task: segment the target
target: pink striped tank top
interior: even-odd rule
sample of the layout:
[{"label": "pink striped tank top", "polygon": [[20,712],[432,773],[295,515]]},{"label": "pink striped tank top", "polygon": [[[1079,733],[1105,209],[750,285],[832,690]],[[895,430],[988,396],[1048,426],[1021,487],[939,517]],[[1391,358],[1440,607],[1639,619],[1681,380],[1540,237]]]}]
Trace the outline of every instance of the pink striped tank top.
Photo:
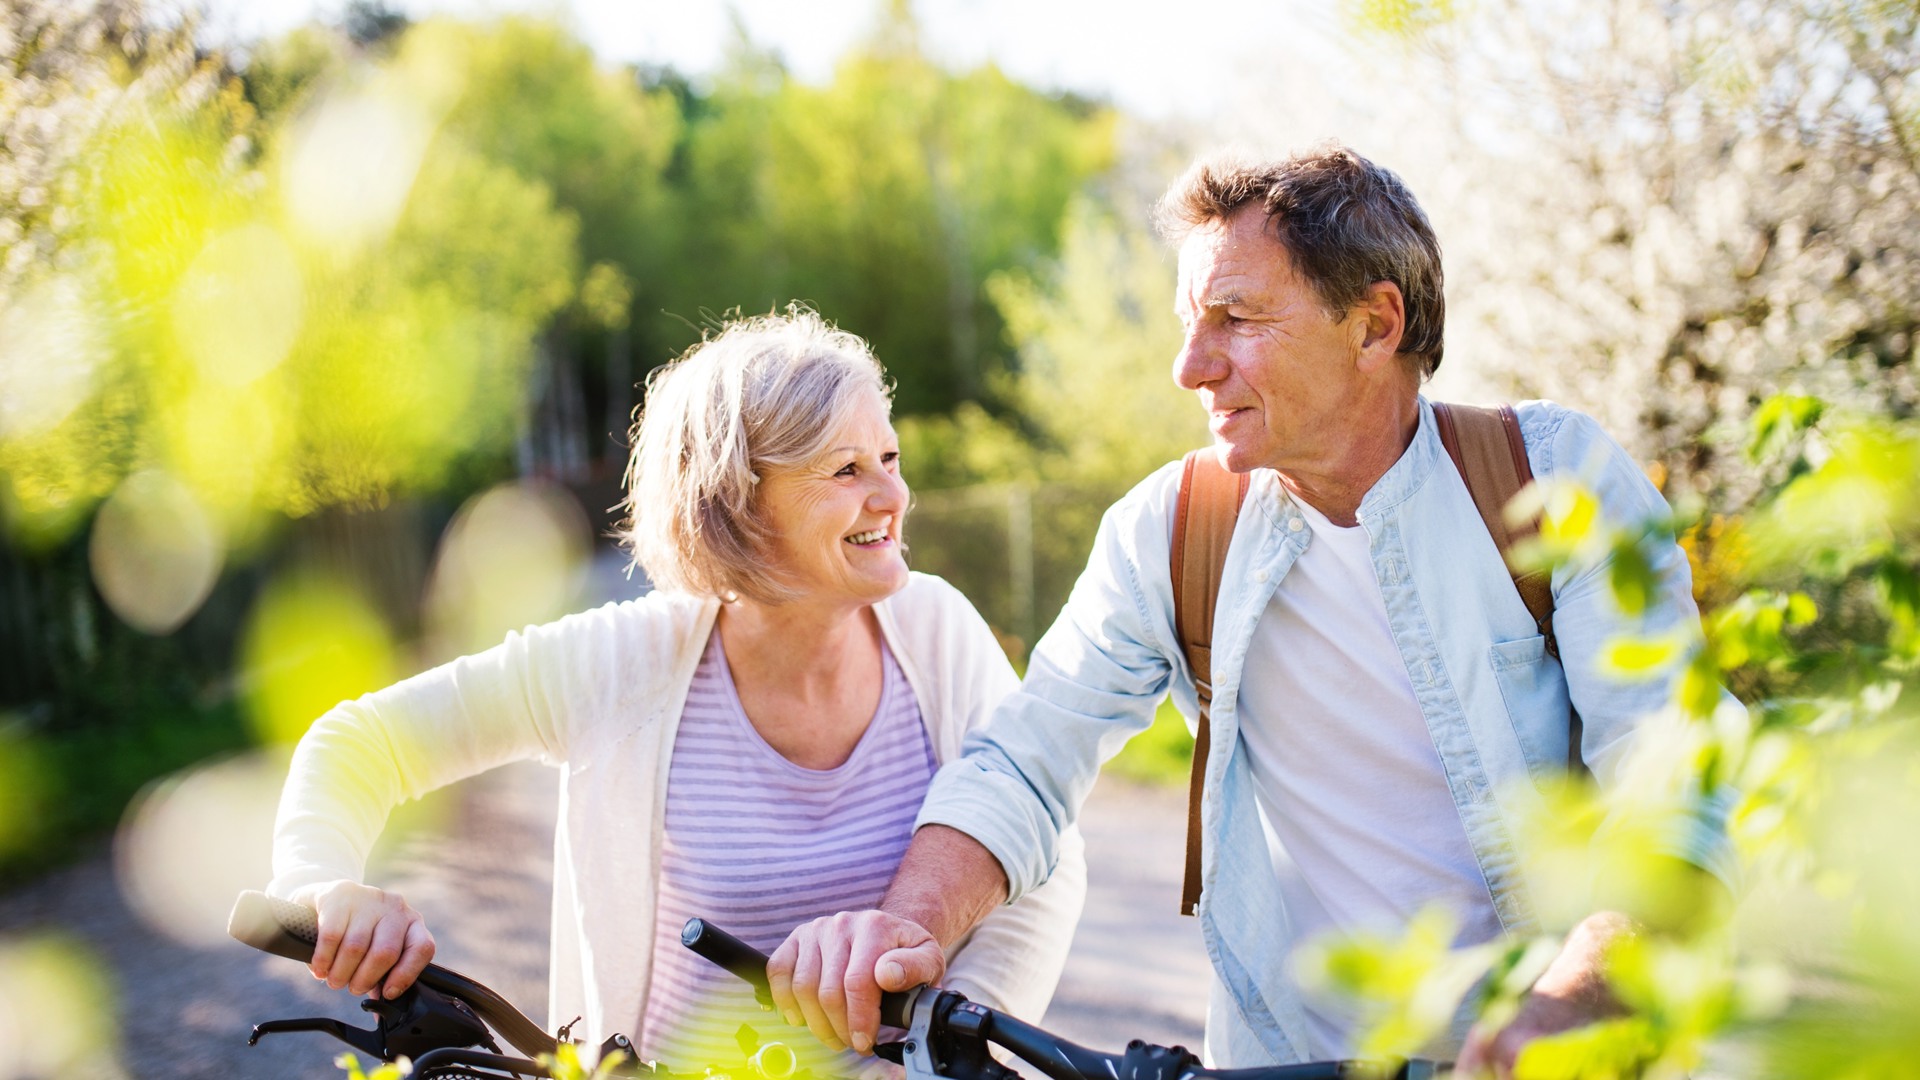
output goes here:
[{"label": "pink striped tank top", "polygon": [[818,1078],[875,1073],[875,1058],[825,1049],[803,1028],[793,1028],[756,1005],[746,985],[680,946],[680,932],[688,917],[699,916],[769,953],[796,926],[815,917],[877,906],[910,840],[912,825],[936,766],[916,699],[891,652],[883,646],[883,688],[876,713],[847,761],[831,770],[804,769],[779,754],[754,730],[739,701],[716,629],[695,672],[673,748],[668,779],[652,980],[641,1028],[640,1055],[677,1072],[741,1064],[739,1029],[748,1025],[762,1042],[784,1042]]}]

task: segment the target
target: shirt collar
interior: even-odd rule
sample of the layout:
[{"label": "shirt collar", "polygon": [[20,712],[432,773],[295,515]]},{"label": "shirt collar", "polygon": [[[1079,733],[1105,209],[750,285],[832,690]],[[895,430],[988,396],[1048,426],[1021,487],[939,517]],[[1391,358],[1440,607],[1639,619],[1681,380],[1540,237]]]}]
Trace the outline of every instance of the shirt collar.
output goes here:
[{"label": "shirt collar", "polygon": [[1376,515],[1385,514],[1418,491],[1434,468],[1435,463],[1445,452],[1438,437],[1431,404],[1421,395],[1417,400],[1419,409],[1418,424],[1414,437],[1400,457],[1363,497],[1357,516],[1363,524]]}]

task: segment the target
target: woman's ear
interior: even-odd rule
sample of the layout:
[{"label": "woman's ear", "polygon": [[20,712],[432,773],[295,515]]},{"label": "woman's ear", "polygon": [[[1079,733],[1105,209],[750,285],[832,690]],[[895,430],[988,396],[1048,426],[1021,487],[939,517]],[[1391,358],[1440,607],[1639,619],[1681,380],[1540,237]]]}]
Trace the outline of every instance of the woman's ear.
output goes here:
[{"label": "woman's ear", "polygon": [[1358,324],[1355,332],[1358,337],[1356,363],[1362,372],[1372,373],[1396,358],[1406,325],[1404,298],[1398,286],[1389,280],[1371,284],[1350,313]]}]

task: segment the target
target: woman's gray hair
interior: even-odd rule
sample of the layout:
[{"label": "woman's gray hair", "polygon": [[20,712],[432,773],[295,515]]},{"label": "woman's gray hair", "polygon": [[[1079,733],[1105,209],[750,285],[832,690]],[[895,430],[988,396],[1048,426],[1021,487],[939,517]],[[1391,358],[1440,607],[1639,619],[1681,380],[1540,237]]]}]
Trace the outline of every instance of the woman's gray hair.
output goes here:
[{"label": "woman's gray hair", "polygon": [[1162,233],[1177,243],[1195,228],[1228,219],[1242,207],[1259,202],[1301,277],[1313,288],[1332,318],[1342,319],[1375,282],[1392,281],[1402,293],[1406,322],[1398,352],[1414,359],[1423,378],[1435,372],[1442,358],[1445,309],[1441,252],[1437,237],[1416,199],[1395,173],[1334,142],[1279,161],[1247,161],[1228,155],[1200,160],[1175,182],[1157,206],[1157,217]]},{"label": "woman's gray hair", "polygon": [[885,375],[864,339],[833,327],[813,311],[795,304],[787,312],[734,320],[649,377],[645,404],[632,432],[633,451],[626,478],[626,516],[616,534],[657,587],[694,594],[780,603],[793,599],[797,592],[782,582],[773,564],[772,533],[755,489],[766,472],[795,466],[814,458],[871,393],[892,401]]}]

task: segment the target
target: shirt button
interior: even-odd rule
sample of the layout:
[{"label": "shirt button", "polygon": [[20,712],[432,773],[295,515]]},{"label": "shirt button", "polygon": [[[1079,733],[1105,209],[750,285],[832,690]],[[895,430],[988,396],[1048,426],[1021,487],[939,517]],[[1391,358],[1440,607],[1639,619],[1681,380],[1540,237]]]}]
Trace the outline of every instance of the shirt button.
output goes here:
[{"label": "shirt button", "polygon": [[1260,570],[1255,572],[1253,576],[1256,583],[1264,583],[1268,580],[1269,576],[1268,572],[1264,570]]},{"label": "shirt button", "polygon": [[1289,520],[1288,525],[1289,532],[1300,532],[1304,527],[1304,521],[1300,518],[1296,517]]}]

